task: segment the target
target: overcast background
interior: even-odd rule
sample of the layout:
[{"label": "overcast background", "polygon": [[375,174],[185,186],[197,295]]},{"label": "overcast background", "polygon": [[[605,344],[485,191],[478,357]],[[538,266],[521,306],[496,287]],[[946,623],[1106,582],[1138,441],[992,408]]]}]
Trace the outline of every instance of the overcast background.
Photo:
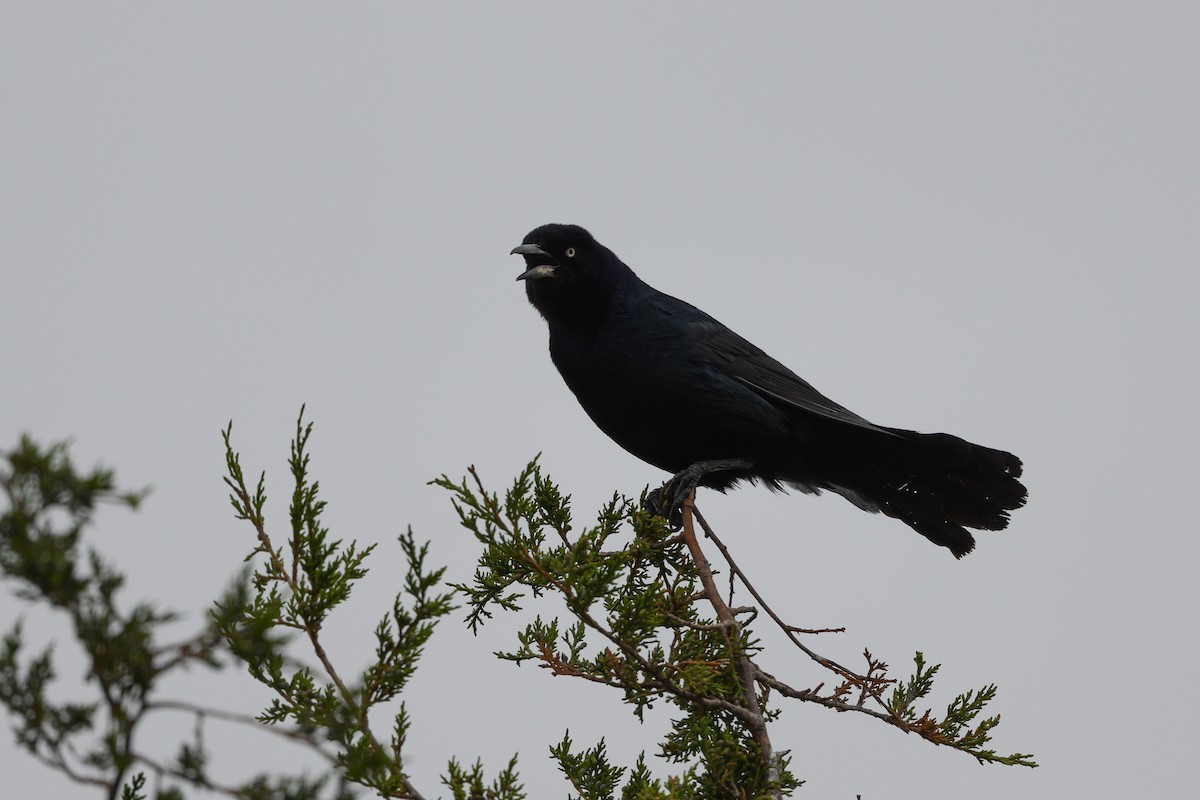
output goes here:
[{"label": "overcast background", "polygon": [[[665,476],[621,451],[593,427],[551,367],[543,322],[526,303],[511,248],[544,221],[582,223],[653,285],[707,310],[851,408],[878,423],[953,432],[1022,456],[1031,502],[960,563],[893,520],[865,515],[837,497],[773,496],[760,489],[700,498],[701,507],[761,589],[794,624],[849,628],[814,645],[851,662],[865,645],[904,674],[914,649],[943,664],[937,708],[958,690],[999,683],[997,750],[1034,752],[1041,769],[986,767],[863,717],[792,704],[772,730],[776,746],[792,750],[804,797],[1109,797],[1178,795],[1194,782],[1196,685],[1197,311],[1200,205],[1200,13],[1194,3],[920,3],[708,5],[438,4],[4,3],[0,23],[0,448],[26,430],[44,441],[72,436],[78,462],[112,464],[125,485],[154,487],[143,512],[104,511],[91,541],[131,574],[125,601],[149,598],[189,613],[179,635],[192,628],[252,546],[252,531],[232,519],[223,489],[220,429],[230,420],[247,469],[267,468],[273,530],[286,527],[287,446],[301,402],[317,425],[312,450],[335,535],[381,544],[370,575],[328,631],[331,649],[351,673],[370,655],[370,631],[398,588],[397,533],[410,523],[457,580],[469,577],[477,549],[430,478],[474,465],[499,489],[536,453],[586,516],[617,489],[632,495]],[[629,763],[666,728],[665,708],[641,727],[611,691],[495,661],[489,653],[512,644],[515,619],[500,618],[475,639],[458,622],[444,622],[407,697],[415,728],[407,753],[415,782],[430,797],[450,755],[498,768],[516,751],[531,798],[567,795],[545,748],[567,730],[584,746],[606,737],[614,757]],[[216,726],[214,774],[232,783],[263,765],[300,770],[300,753],[259,732]],[[36,763],[0,737],[0,769],[10,796],[95,797]],[[267,699],[243,673],[190,674],[165,692],[255,713]],[[764,665],[802,686],[825,678],[760,626],[771,648]],[[145,733],[144,747],[166,757],[191,720],[161,718]],[[63,640],[60,697],[81,697],[82,664]],[[60,621],[29,614],[34,644],[67,635]],[[23,607],[3,586],[0,623],[8,627]]]}]

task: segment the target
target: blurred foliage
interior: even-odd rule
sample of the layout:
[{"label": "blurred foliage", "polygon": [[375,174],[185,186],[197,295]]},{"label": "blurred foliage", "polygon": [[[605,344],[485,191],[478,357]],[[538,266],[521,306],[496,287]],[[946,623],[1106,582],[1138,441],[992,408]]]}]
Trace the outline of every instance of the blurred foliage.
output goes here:
[{"label": "blurred foliage", "polygon": [[[71,462],[66,442],[42,447],[26,436],[0,463],[0,486],[8,503],[0,517],[0,572],[23,602],[44,607],[64,616],[87,664],[85,680],[94,698],[84,701],[59,700],[54,645],[29,654],[24,623],[19,618],[10,624],[0,644],[0,701],[13,719],[16,742],[39,761],[112,798],[142,796],[147,773],[153,776],[156,798],[184,797],[184,789],[201,789],[237,797],[267,800],[313,800],[320,796],[349,798],[331,774],[314,779],[259,775],[240,787],[220,784],[210,773],[201,720],[207,718],[252,723],[247,716],[161,697],[165,677],[196,664],[218,670],[228,658],[218,618],[185,639],[162,644],[164,628],[180,616],[147,601],[128,606],[119,599],[126,577],[82,540],[101,505],[136,509],[147,492],[118,490],[113,471],[103,468],[81,471]],[[153,713],[192,713],[198,721],[191,739],[179,743],[174,762],[161,762],[144,750],[140,733]],[[249,589],[242,579],[231,584],[220,604],[226,607],[243,602]],[[308,733],[290,729],[281,733],[319,752],[321,744]],[[153,741],[153,750],[162,750],[162,741]]]},{"label": "blurred foliage", "polygon": [[[235,515],[252,526],[257,544],[247,558],[253,562],[252,594],[217,604],[213,614],[215,625],[255,679],[271,689],[276,697],[257,719],[271,726],[290,721],[305,730],[312,730],[336,746],[335,765],[347,780],[371,789],[381,797],[422,798],[403,767],[403,755],[411,724],[403,702],[393,716],[386,744],[377,737],[369,719],[371,710],[401,695],[413,675],[424,647],[439,620],[453,610],[452,593],[438,590],[445,569],[427,567],[428,544],[418,545],[410,529],[398,537],[407,567],[400,592],[375,629],[375,659],[351,680],[345,679],[321,641],[322,628],[332,612],[347,600],[355,584],[367,574],[365,563],[375,549],[333,539],[321,519],[326,504],[319,498],[319,483],[309,478],[308,444],[313,426],[304,424],[302,410],[288,461],[294,485],[289,510],[290,528],[287,540],[279,544],[269,536],[263,509],[267,501],[264,472],[251,491],[231,442],[232,425],[225,430],[227,482]],[[275,632],[300,632],[319,664],[311,667],[289,657],[285,639]],[[451,767],[450,788],[470,783],[476,775]],[[523,796],[514,780],[496,798],[517,800]]]}]

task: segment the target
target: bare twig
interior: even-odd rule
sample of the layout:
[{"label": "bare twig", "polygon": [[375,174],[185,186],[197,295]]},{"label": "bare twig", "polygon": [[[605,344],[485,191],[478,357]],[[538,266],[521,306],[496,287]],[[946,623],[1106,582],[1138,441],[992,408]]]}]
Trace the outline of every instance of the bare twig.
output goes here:
[{"label": "bare twig", "polygon": [[52,768],[61,770],[70,780],[85,785],[111,788],[110,782],[102,778],[77,772],[63,754],[60,745],[56,744],[52,747],[53,755],[48,755],[32,749],[31,754],[35,759]]},{"label": "bare twig", "polygon": [[[682,511],[683,526],[682,537],[691,554],[706,595],[718,618],[726,627],[726,634],[734,647],[738,647],[742,629],[729,605],[723,600],[714,580],[707,560],[699,546],[693,524],[695,489],[684,500]],[[748,726],[758,747],[772,783],[777,783],[780,776],[779,760],[774,751],[756,689],[756,675],[757,669],[749,655],[742,653],[737,656],[737,667],[742,686],[742,703],[751,716]],[[776,796],[782,798],[782,793],[777,791]]]},{"label": "bare twig", "polygon": [[[781,618],[765,600],[733,559],[728,549],[711,528],[699,510],[693,506],[693,513],[708,538],[713,541],[721,552],[729,566],[732,574],[736,575],[762,608],[798,648],[816,662],[846,678],[857,682],[866,678],[832,660],[817,653],[803,643],[795,634],[805,630],[788,624]],[[844,629],[821,629],[830,632],[839,632]]]},{"label": "bare twig", "polygon": [[156,700],[146,703],[146,711],[165,710],[175,710],[193,714],[200,718],[207,717],[240,724],[250,725],[307,746],[316,752],[324,759],[332,764],[336,764],[336,757],[324,750],[312,736],[298,729],[275,726],[263,726],[255,716],[196,705],[185,701],[167,700]]}]

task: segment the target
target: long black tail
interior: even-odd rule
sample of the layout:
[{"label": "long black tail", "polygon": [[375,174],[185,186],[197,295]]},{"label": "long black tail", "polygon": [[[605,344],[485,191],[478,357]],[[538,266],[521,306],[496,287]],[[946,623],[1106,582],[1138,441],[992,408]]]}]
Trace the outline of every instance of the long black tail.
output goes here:
[{"label": "long black tail", "polygon": [[976,445],[946,433],[925,434],[899,429],[888,429],[892,436],[866,432],[849,446],[827,454],[831,488],[866,510],[877,511],[902,521],[934,543],[948,548],[958,559],[972,551],[976,542],[968,529],[1001,530],[1008,525],[1010,512],[1026,504],[1027,490],[1018,480],[1022,473],[1022,462],[1012,453]]}]

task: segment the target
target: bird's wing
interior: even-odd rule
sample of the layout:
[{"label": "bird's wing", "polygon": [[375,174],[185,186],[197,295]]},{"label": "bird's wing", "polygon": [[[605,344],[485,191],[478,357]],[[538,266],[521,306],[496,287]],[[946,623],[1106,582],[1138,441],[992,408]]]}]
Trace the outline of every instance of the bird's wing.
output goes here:
[{"label": "bird's wing", "polygon": [[876,425],[824,396],[810,384],[760,349],[706,313],[673,297],[661,295],[656,305],[660,311],[673,317],[686,319],[689,330],[689,345],[698,356],[732,378],[742,383],[769,401],[838,422],[881,433],[891,433],[887,429]]}]

